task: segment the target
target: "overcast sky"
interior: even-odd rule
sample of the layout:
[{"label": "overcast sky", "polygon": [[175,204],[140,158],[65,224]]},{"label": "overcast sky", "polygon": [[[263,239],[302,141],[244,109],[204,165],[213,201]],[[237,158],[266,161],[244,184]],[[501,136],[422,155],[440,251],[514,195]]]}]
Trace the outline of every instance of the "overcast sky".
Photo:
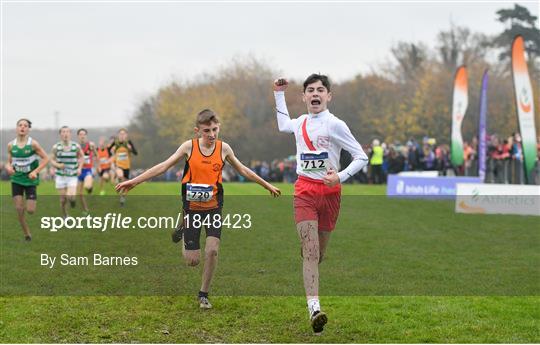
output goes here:
[{"label": "overcast sky", "polygon": [[[513,7],[513,2],[460,2],[430,3],[129,3],[2,3],[2,128],[13,128],[17,119],[23,116],[32,119],[35,128],[55,128],[55,111],[59,112],[59,124],[75,127],[125,126],[140,101],[174,78],[189,80],[205,72],[212,72],[230,62],[234,57],[252,55],[292,78],[301,79],[313,72],[322,72],[339,81],[376,68],[384,61],[390,61],[390,47],[398,41],[421,41],[433,47],[437,33],[450,27],[450,22],[487,34],[497,34],[505,28],[495,20],[496,9]],[[522,2],[534,15],[538,16],[538,2]]]}]

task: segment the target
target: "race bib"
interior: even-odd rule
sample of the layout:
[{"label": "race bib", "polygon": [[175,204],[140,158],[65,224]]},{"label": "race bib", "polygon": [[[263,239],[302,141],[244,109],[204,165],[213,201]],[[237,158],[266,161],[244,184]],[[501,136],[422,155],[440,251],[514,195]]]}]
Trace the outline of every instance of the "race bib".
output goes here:
[{"label": "race bib", "polygon": [[104,164],[108,162],[108,159],[103,157],[104,158],[100,158],[100,160],[99,160],[101,164]]},{"label": "race bib", "polygon": [[305,152],[300,154],[300,159],[301,167],[302,171],[307,172],[326,171],[329,167],[329,156],[327,151],[311,151],[309,152]]},{"label": "race bib", "polygon": [[91,162],[91,160],[89,155],[85,155],[84,158],[84,164],[90,164]]},{"label": "race bib", "polygon": [[36,159],[28,158],[13,158],[12,165],[14,169],[16,172],[27,173],[31,171],[31,163]]},{"label": "race bib", "polygon": [[78,171],[77,169],[69,168],[65,168],[60,170],[64,175],[76,175]]},{"label": "race bib", "polygon": [[29,165],[21,165],[23,166],[17,165],[13,165],[14,169],[16,172],[29,173],[31,170],[31,166]]},{"label": "race bib", "polygon": [[118,153],[117,158],[117,160],[122,161],[124,161],[128,159],[128,154],[124,152],[120,153]]},{"label": "race bib", "polygon": [[214,187],[212,185],[202,184],[194,184],[188,183],[186,186],[186,200],[189,201],[204,202],[208,202],[212,200]]}]

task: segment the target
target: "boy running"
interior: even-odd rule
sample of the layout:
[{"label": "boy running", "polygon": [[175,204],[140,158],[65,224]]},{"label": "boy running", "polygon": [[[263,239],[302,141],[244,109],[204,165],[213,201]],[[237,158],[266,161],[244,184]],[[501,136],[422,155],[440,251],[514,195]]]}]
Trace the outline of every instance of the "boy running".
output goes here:
[{"label": "boy running", "polygon": [[[25,217],[25,211],[30,214],[35,213],[37,198],[37,187],[39,184],[39,172],[46,167],[49,159],[46,153],[37,141],[30,137],[29,132],[31,127],[31,123],[27,118],[18,120],[16,129],[17,137],[8,144],[8,157],[6,169],[10,177],[12,188],[12,195],[18,217],[19,222],[22,228],[26,241],[31,241],[31,233]],[[23,198],[24,194],[26,198],[26,206]],[[41,163],[37,158],[41,158]]]},{"label": "boy running", "polygon": [[[304,285],[307,299],[307,304],[313,330],[317,334],[321,333],[327,321],[327,315],[321,311],[319,299],[319,273],[318,266],[324,255],[331,233],[334,229],[339,214],[341,190],[341,183],[351,177],[367,165],[368,159],[362,148],[353,136],[346,124],[328,111],[327,104],[331,99],[330,82],[327,76],[312,73],[303,84],[303,102],[306,103],[308,113],[294,119],[289,118],[284,93],[288,85],[287,79],[275,79],[273,88],[275,97],[278,126],[281,132],[294,133],[296,141],[296,155],[298,179],[295,184],[294,199],[294,210],[296,226],[301,242],[302,248]],[[343,148],[350,153],[353,160],[347,168],[339,172],[340,152]]]},{"label": "boy running", "polygon": [[94,166],[95,158],[97,154],[96,148],[94,143],[88,140],[87,129],[82,128],[77,131],[77,133],[79,140],[79,145],[80,145],[84,155],[84,163],[83,163],[80,175],[78,177],[78,181],[77,194],[79,194],[81,202],[83,209],[83,214],[87,215],[89,212],[88,206],[85,198],[83,188],[87,191],[88,194],[91,194],[93,189],[93,171]]},{"label": "boy running", "polygon": [[71,141],[71,129],[67,126],[62,126],[59,131],[61,140],[53,145],[51,164],[56,168],[55,179],[55,184],[60,196],[60,203],[63,217],[67,217],[66,203],[69,200],[72,209],[75,207],[75,200],[78,181],[78,177],[81,173],[82,168],[84,161],[84,154],[79,144],[75,142]]},{"label": "boy running", "polygon": [[111,154],[106,144],[106,138],[102,136],[99,139],[97,151],[98,164],[98,173],[100,177],[100,195],[105,195],[104,183],[110,181],[111,177],[111,161],[110,163]]},{"label": "boy running", "polygon": [[[172,237],[174,242],[184,241],[183,256],[188,266],[197,266],[200,260],[200,237],[201,227],[195,227],[192,220],[199,216],[203,219],[208,216],[212,219],[221,216],[223,200],[222,171],[226,160],[240,174],[248,179],[257,183],[269,191],[272,196],[276,197],[281,194],[280,190],[267,182],[241,163],[235,156],[231,147],[218,139],[220,124],[217,116],[212,110],[206,109],[197,114],[195,132],[198,138],[186,141],[165,161],[151,168],[134,179],[123,182],[116,186],[117,192],[126,192],[143,182],[164,173],[183,159],[186,160],[182,183],[182,194],[184,222],[180,228],[173,232]],[[203,309],[208,309],[212,307],[208,299],[209,288],[217,263],[217,258],[221,234],[221,225],[215,227],[213,221],[211,226],[205,226],[206,233],[205,258],[201,287],[198,296],[199,306]],[[188,220],[186,226],[186,216]]]},{"label": "boy running", "polygon": [[[131,155],[137,155],[137,151],[131,140],[128,139],[128,134],[127,129],[123,128],[118,131],[118,138],[114,142],[111,148],[111,152],[116,168],[116,175],[119,182],[128,181],[130,176],[131,160]],[[125,194],[120,192],[120,205],[124,207],[125,201]]]}]

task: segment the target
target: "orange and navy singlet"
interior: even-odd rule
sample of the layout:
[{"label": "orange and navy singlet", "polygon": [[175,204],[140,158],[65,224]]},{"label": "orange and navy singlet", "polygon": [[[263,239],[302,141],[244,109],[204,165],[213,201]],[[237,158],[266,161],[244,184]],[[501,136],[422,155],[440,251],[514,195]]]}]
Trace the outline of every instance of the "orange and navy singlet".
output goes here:
[{"label": "orange and navy singlet", "polygon": [[222,207],[223,203],[222,170],[224,166],[224,162],[222,158],[222,141],[216,140],[215,147],[212,153],[207,157],[201,152],[198,139],[193,139],[191,154],[185,165],[182,183],[182,198],[184,210],[192,210],[203,211],[217,209]]}]

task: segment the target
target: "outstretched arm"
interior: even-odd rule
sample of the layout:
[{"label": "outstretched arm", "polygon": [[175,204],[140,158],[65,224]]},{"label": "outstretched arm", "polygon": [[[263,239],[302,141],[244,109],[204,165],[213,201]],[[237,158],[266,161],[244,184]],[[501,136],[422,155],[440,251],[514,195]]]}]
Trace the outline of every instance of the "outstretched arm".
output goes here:
[{"label": "outstretched arm", "polygon": [[274,93],[276,105],[276,111],[278,126],[280,132],[290,133],[294,133],[294,125],[295,119],[291,119],[286,105],[285,95],[285,91],[288,86],[288,82],[285,78],[275,79],[273,86]]},{"label": "outstretched arm", "polygon": [[252,181],[257,183],[270,192],[272,196],[277,197],[281,195],[281,191],[276,187],[272,185],[260,177],[247,167],[244,165],[236,158],[232,149],[227,143],[223,143],[223,149],[225,156],[225,158],[237,172],[246,178]]},{"label": "outstretched arm", "polygon": [[116,185],[115,190],[118,192],[127,192],[133,188],[137,185],[163,173],[176,164],[183,158],[191,151],[191,141],[186,141],[178,148],[176,152],[171,155],[168,159],[158,164],[147,170],[140,175],[130,180],[125,181]]}]

